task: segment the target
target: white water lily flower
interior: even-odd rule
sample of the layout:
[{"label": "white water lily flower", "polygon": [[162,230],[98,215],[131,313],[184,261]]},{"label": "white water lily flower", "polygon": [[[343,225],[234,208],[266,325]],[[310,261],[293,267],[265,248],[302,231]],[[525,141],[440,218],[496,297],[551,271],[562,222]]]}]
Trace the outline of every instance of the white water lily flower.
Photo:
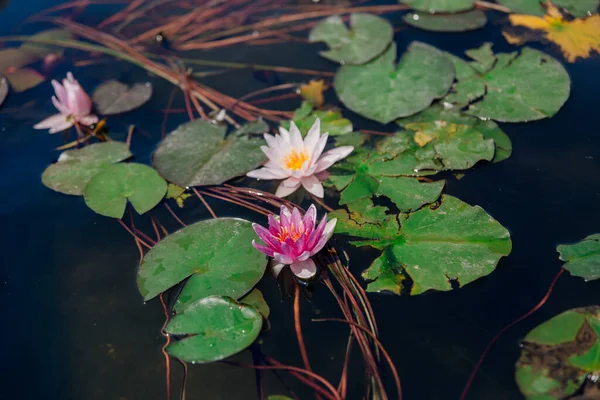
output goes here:
[{"label": "white water lily flower", "polygon": [[320,181],[326,174],[326,170],[333,164],[349,155],[354,150],[353,146],[343,146],[335,148],[323,153],[328,137],[328,133],[320,134],[320,121],[318,117],[304,139],[295,123],[292,121],[289,131],[281,127],[279,129],[280,135],[265,134],[264,137],[268,145],[261,148],[269,159],[262,168],[248,172],[247,176],[254,178],[267,180],[278,179],[283,179],[276,192],[276,196],[283,197],[290,195],[302,185],[307,191],[320,198],[324,196],[324,190]]}]

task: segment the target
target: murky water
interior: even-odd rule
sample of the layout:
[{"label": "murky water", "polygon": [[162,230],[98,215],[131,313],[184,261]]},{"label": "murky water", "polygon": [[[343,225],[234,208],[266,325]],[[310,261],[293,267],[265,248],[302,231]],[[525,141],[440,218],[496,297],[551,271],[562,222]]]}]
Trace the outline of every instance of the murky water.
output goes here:
[{"label": "murky water", "polygon": [[[52,112],[49,83],[22,94],[12,94],[0,110],[0,163],[2,251],[2,399],[165,399],[164,359],[160,351],[165,339],[159,333],[165,317],[157,300],[144,305],[134,284],[138,253],[129,235],[113,220],[92,213],[79,198],[64,196],[43,187],[39,175],[59,154],[51,149],[63,143],[63,137],[33,130],[31,125]],[[600,198],[600,136],[595,122],[600,104],[600,57],[565,65],[572,79],[571,98],[555,118],[534,123],[501,125],[514,144],[512,158],[498,164],[479,165],[459,180],[450,178],[445,192],[482,207],[512,232],[513,254],[502,260],[494,273],[452,293],[427,293],[416,297],[370,294],[380,328],[381,338],[396,363],[407,399],[457,399],[474,365],[488,341],[501,328],[534,306],[542,297],[561,265],[554,248],[557,244],[573,242],[600,230],[600,214],[597,210]],[[513,328],[492,348],[470,392],[470,399],[520,399],[513,375],[519,352],[518,342],[532,327],[566,309],[600,303],[600,280],[590,284],[564,274],[547,303],[539,312]],[[54,73],[58,78],[71,69],[88,89],[110,77],[128,82],[152,80],[156,88],[152,101],[141,109],[109,120],[114,138],[123,138],[130,123],[138,126],[132,149],[138,162],[149,162],[149,154],[159,139],[163,113],[172,86],[136,67],[117,62],[78,69],[65,62]],[[309,322],[316,312],[321,316],[339,316],[335,303],[324,287],[319,287],[312,303],[303,303],[305,337],[312,361],[319,373],[334,381],[340,373],[347,336],[347,327]],[[220,364],[190,366],[187,399],[257,399],[253,371]],[[210,52],[209,58],[334,71],[334,65],[317,56],[316,47],[295,43],[286,45],[239,47]],[[301,364],[294,336],[291,301],[282,302],[274,281],[267,280],[259,284],[271,309],[272,330],[264,338],[264,351],[285,363]],[[456,54],[492,40],[495,52],[512,50],[499,33],[504,16],[496,14],[484,30],[462,34],[432,34],[407,27],[395,35],[400,50],[413,40],[424,41]],[[42,23],[17,26],[29,14],[55,4],[54,0],[14,1],[0,12],[0,34],[31,33],[47,27]],[[207,84],[236,98],[266,85],[249,71],[235,71],[205,79]],[[377,253],[338,243],[350,252],[352,270],[357,276]],[[191,199],[181,214],[188,223],[210,217],[200,203]],[[359,398],[362,388],[360,360],[355,357],[350,382],[350,398]],[[219,216],[257,217],[243,209],[212,202]],[[79,20],[90,24],[109,15],[113,9],[102,5]],[[271,374],[266,374],[266,393],[285,393],[285,387]],[[310,394],[287,375],[282,380],[304,399]],[[152,212],[171,229],[177,228],[163,208]],[[187,119],[182,113],[169,117],[168,131]],[[180,385],[181,367],[173,363],[175,396]],[[374,128],[372,124],[346,111],[359,128]],[[282,83],[306,80],[302,75],[279,75]],[[298,102],[286,101],[269,106],[291,110]],[[559,58],[557,51],[535,43],[537,47]],[[238,361],[252,363],[248,352],[236,357]],[[390,19],[399,26],[400,14],[391,14]],[[29,108],[21,106],[32,99],[36,103]]]}]

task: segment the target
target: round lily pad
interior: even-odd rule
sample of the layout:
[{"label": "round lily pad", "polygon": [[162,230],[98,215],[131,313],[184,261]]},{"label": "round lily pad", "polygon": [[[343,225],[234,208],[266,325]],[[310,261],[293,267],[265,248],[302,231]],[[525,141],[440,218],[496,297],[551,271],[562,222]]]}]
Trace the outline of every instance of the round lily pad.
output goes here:
[{"label": "round lily pad", "polygon": [[432,13],[443,12],[450,13],[468,10],[473,8],[475,5],[475,0],[400,0],[401,3],[404,3],[412,7],[416,10]]},{"label": "round lily pad", "polygon": [[84,197],[86,204],[94,211],[102,215],[115,218],[122,218],[128,200],[139,214],[143,214],[157,205],[163,198],[167,190],[167,184],[153,168],[142,164],[132,163],[112,165],[94,176],[85,186]]},{"label": "round lily pad", "polygon": [[349,109],[361,115],[382,123],[388,123],[397,118],[408,116],[416,113],[428,107],[434,99],[443,97],[448,91],[454,80],[455,74],[453,65],[443,52],[429,45],[419,42],[413,42],[396,67],[394,63],[396,58],[396,47],[393,43],[385,53],[376,59],[366,64],[358,66],[346,65],[340,68],[335,77],[335,87],[339,98]]},{"label": "round lily pad", "polygon": [[560,314],[538,326],[528,333],[522,342],[522,350],[521,355],[516,365],[516,380],[520,390],[527,399],[533,400],[537,399],[558,400],[568,398],[579,390],[590,373],[597,373],[600,369],[600,306],[592,306],[573,309]]},{"label": "round lily pad", "polygon": [[104,115],[113,115],[127,112],[137,108],[148,102],[152,95],[152,85],[149,83],[136,83],[131,87],[115,80],[110,80],[97,87],[93,93],[92,99],[98,112]]},{"label": "round lily pad", "polygon": [[451,14],[430,14],[426,12],[414,12],[406,14],[403,19],[408,24],[423,30],[438,32],[460,32],[476,30],[485,26],[487,22],[487,18],[484,12],[478,9],[474,9],[463,13]]},{"label": "round lily pad", "polygon": [[124,160],[132,156],[126,143],[120,142],[113,141],[109,142],[96,143],[79,149],[66,151],[61,154],[57,162],[47,167],[42,176],[42,183],[46,186],[58,192],[71,195],[82,195],[85,187],[92,177],[114,164]]},{"label": "round lily pad", "polygon": [[180,126],[166,137],[158,146],[153,155],[152,160],[153,165],[165,179],[182,187],[220,184],[235,177],[240,176],[266,162],[266,157],[260,147],[265,144],[264,140],[256,134],[268,132],[268,127],[264,121],[260,120],[243,126],[240,131],[225,136],[227,127],[215,125],[207,121],[199,119]]},{"label": "round lily pad", "polygon": [[357,13],[350,15],[350,29],[348,29],[340,16],[336,15],[330,17],[321,22],[312,29],[309,36],[310,42],[326,42],[331,50],[320,52],[320,55],[328,59],[345,64],[363,64],[378,56],[389,46],[393,38],[393,29],[390,23],[383,18],[369,14]]},{"label": "round lily pad", "polygon": [[173,335],[185,335],[185,337],[170,344],[167,348],[167,352],[172,356],[188,362],[199,363],[209,363],[223,359],[242,351],[253,343],[260,333],[263,321],[262,316],[256,308],[238,303],[234,300],[226,297],[212,296],[193,303],[186,307],[183,312],[174,316],[164,329],[167,333]]},{"label": "round lily pad", "polygon": [[221,295],[238,298],[250,291],[263,275],[266,267],[266,258],[252,246],[252,240],[256,238],[250,222],[233,218],[217,218],[196,223],[188,226],[168,236],[162,240],[145,255],[139,268],[137,281],[139,290],[145,300],[151,299],[191,276],[179,297],[176,306],[181,311],[186,305],[204,297],[215,295]]},{"label": "round lily pad", "polygon": [[[600,2],[599,0],[552,0],[553,4],[566,10],[573,16],[582,18],[596,13]],[[545,12],[543,5],[546,2],[542,0],[498,0],[499,3],[511,9],[511,11],[515,13],[543,16]]]}]

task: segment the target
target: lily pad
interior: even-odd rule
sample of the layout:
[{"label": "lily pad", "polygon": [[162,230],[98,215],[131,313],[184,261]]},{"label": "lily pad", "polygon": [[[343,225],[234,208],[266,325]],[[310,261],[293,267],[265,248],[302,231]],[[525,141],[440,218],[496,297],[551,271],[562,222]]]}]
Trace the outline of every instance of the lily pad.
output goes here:
[{"label": "lily pad", "polygon": [[400,295],[404,287],[403,281],[409,276],[412,281],[411,295],[417,295],[429,290],[447,291],[452,289],[452,281],[457,286],[463,286],[493,271],[501,257],[508,255],[511,250],[510,233],[479,206],[471,206],[454,197],[446,195],[442,197],[440,207],[427,207],[410,214],[400,214],[397,219],[380,220],[341,211],[332,212],[330,217],[338,217],[336,232],[349,234],[364,239],[352,244],[359,245],[367,245],[383,250],[382,255],[374,261],[368,269],[363,272],[362,277],[370,281],[367,291],[377,291],[386,290]]},{"label": "lily pad", "polygon": [[519,56],[515,53],[491,55],[490,45],[486,44],[482,48],[470,50],[467,54],[475,60],[470,63],[451,55],[447,55],[454,63],[457,73],[458,82],[454,85],[452,93],[445,98],[446,101],[461,107],[468,105],[467,113],[483,119],[492,119],[503,122],[522,122],[547,118],[556,114],[570,96],[570,78],[563,66],[556,60],[544,53],[528,47],[523,48]]},{"label": "lily pad", "polygon": [[115,80],[110,80],[97,87],[93,93],[92,98],[98,112],[104,115],[112,115],[124,113],[130,111],[139,107],[146,103],[152,97],[152,85],[149,83],[136,83],[131,87]]},{"label": "lily pad", "polygon": [[[351,121],[343,117],[341,113],[338,109],[333,108],[326,110],[314,110],[313,106],[307,102],[303,102],[300,108],[295,111],[293,120],[304,136],[312,126],[318,117],[320,120],[322,133],[326,132],[331,136],[336,136],[345,135],[353,131],[353,125]],[[291,124],[287,121],[281,124],[285,128],[289,130]]]},{"label": "lily pad", "polygon": [[400,119],[395,122],[403,126],[411,123],[428,122],[439,124],[441,122],[470,126],[472,130],[479,132],[487,139],[493,139],[496,147],[493,162],[499,162],[509,158],[512,153],[512,143],[509,137],[500,129],[496,123],[490,120],[484,120],[464,114],[456,107],[446,109],[439,104],[436,104],[419,113],[409,117]]},{"label": "lily pad", "polygon": [[[582,18],[596,13],[599,5],[599,0],[552,0],[553,4],[566,10],[573,16]],[[511,9],[512,12],[517,13],[541,16],[545,15],[545,9],[542,5],[546,2],[542,0],[498,0],[499,3]]]},{"label": "lily pad", "polygon": [[407,24],[427,31],[442,32],[460,32],[476,30],[485,26],[487,22],[487,18],[485,13],[479,9],[475,9],[467,12],[455,14],[430,14],[427,12],[414,12],[406,14],[403,19]]},{"label": "lily pad", "polygon": [[398,65],[394,64],[396,57],[396,47],[393,42],[386,52],[376,59],[366,64],[359,66],[346,65],[340,68],[335,77],[335,88],[339,98],[346,107],[363,116],[382,123],[387,123],[401,117],[405,117],[416,113],[428,107],[435,99],[443,97],[448,91],[454,80],[455,74],[453,65],[443,52],[429,45],[419,42],[413,42],[401,59]]},{"label": "lily pad", "polygon": [[[226,126],[218,126],[203,120],[199,119],[180,126],[166,137],[158,146],[153,155],[152,160],[154,166],[165,179],[182,187],[220,184],[235,177],[240,176],[266,162],[266,157],[259,147],[265,144],[264,139],[239,132],[235,132],[225,137]],[[262,133],[268,131],[268,126],[262,121],[256,121],[251,127],[254,133],[259,129]]]},{"label": "lily pad", "polygon": [[7,79],[4,76],[0,75],[0,105],[1,107],[9,93],[9,87]]},{"label": "lily pad", "polygon": [[196,363],[208,363],[224,359],[243,350],[252,344],[260,333],[263,321],[261,314],[254,307],[241,304],[230,298],[214,296],[205,298],[191,304],[180,314],[175,315],[169,322],[165,328],[166,333],[173,335],[185,335],[186,337],[170,344],[167,348],[167,352],[172,356],[184,361]]},{"label": "lily pad", "polygon": [[388,21],[380,17],[369,14],[358,13],[350,15],[350,29],[348,29],[340,16],[336,15],[330,17],[321,22],[312,29],[309,36],[310,42],[326,42],[331,50],[320,52],[320,55],[330,60],[346,64],[364,64],[381,54],[393,40],[393,28]]},{"label": "lily pad", "polygon": [[15,70],[37,61],[37,58],[27,53],[22,51],[18,48],[7,48],[5,49],[0,49],[0,73]]},{"label": "lily pad", "polygon": [[[43,58],[47,55],[52,53],[63,54],[64,50],[62,47],[39,43],[29,42],[21,45],[19,49],[23,52],[39,59]],[[73,35],[68,31],[61,29],[49,29],[38,33],[31,36],[31,39],[50,40],[68,40],[73,38]]]},{"label": "lily pad", "polygon": [[556,248],[560,255],[560,259],[567,263],[563,266],[573,275],[582,277],[587,281],[595,280],[600,278],[600,234],[595,234],[587,237],[582,241],[572,245],[560,245]]},{"label": "lily pad", "polygon": [[522,350],[521,355],[516,365],[516,380],[520,390],[527,399],[534,400],[541,399],[556,400],[568,398],[580,389],[589,373],[597,373],[600,369],[600,306],[595,306],[573,309],[560,314],[538,326],[528,333],[522,342]]},{"label": "lily pad", "polygon": [[102,215],[115,218],[122,218],[128,200],[139,214],[143,214],[157,205],[163,198],[167,190],[167,184],[153,168],[142,164],[132,163],[114,164],[92,177],[85,187],[84,192],[84,198],[87,205],[96,212]]},{"label": "lily pad", "polygon": [[408,5],[417,10],[432,13],[442,12],[451,13],[468,10],[472,9],[475,5],[475,0],[400,0],[400,2]]},{"label": "lily pad", "polygon": [[194,223],[168,236],[160,242],[145,255],[139,268],[137,281],[139,290],[145,300],[151,299],[191,276],[178,299],[177,308],[181,311],[183,303],[188,304],[198,299],[214,295],[223,295],[238,298],[249,292],[262,276],[266,267],[266,258],[252,246],[251,242],[256,236],[249,221],[231,218],[219,218]]},{"label": "lily pad", "polygon": [[42,183],[47,187],[61,193],[72,195],[82,195],[85,187],[92,177],[114,164],[124,160],[132,156],[126,143],[112,141],[108,142],[97,143],[75,150],[69,150],[62,153],[56,163],[48,166],[42,175]]},{"label": "lily pad", "polygon": [[4,74],[7,80],[9,81],[12,88],[16,92],[22,92],[32,88],[40,84],[45,81],[45,77],[35,70],[31,68],[23,68],[12,71],[5,71]]},{"label": "lily pad", "polygon": [[252,291],[240,299],[239,302],[243,304],[249,305],[254,307],[262,314],[265,319],[269,319],[268,318],[270,314],[270,309],[268,305],[265,300],[261,291],[257,289],[253,289]]}]

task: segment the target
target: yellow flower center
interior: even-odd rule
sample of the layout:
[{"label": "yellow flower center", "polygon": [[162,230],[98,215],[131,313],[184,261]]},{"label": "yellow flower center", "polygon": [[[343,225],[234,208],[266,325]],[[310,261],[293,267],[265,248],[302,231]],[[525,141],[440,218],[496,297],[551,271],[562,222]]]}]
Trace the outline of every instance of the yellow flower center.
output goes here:
[{"label": "yellow flower center", "polygon": [[279,232],[275,237],[282,243],[286,241],[286,239],[290,238],[295,242],[305,233],[303,224],[302,226],[296,227],[292,224],[291,225],[289,232],[288,229],[282,227]]},{"label": "yellow flower center", "polygon": [[293,170],[300,170],[304,162],[309,159],[309,157],[304,150],[304,149],[298,153],[295,149],[291,149],[293,150],[285,156],[283,160],[286,168]]}]

